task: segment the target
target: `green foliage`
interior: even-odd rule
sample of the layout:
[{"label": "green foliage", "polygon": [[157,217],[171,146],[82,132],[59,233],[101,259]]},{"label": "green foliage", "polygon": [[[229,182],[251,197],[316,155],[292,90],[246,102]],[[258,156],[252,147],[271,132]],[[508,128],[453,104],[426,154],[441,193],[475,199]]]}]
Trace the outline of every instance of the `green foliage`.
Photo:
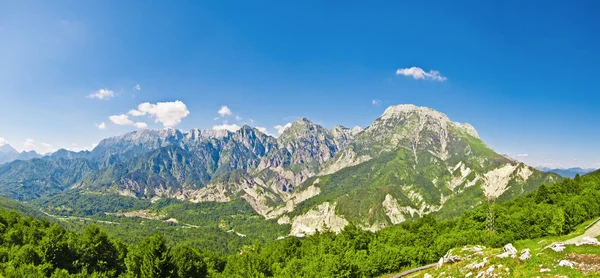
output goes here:
[{"label": "green foliage", "polygon": [[[512,201],[478,206],[455,219],[441,221],[432,215],[383,229],[375,233],[363,230],[351,223],[339,234],[327,232],[301,238],[290,237],[266,243],[254,242],[223,255],[200,250],[189,243],[201,238],[190,238],[188,242],[173,246],[172,242],[160,233],[148,236],[138,243],[126,244],[109,236],[95,225],[86,225],[82,233],[76,233],[46,221],[22,216],[17,212],[0,210],[0,276],[5,277],[260,277],[372,277],[408,268],[435,262],[451,248],[475,244],[497,247],[516,240],[558,236],[571,232],[584,221],[598,217],[600,209],[600,173],[594,173],[573,180],[567,179],[555,184],[544,186],[528,195]],[[160,212],[189,211],[186,220],[192,222],[195,217],[203,217],[201,221],[211,221],[212,209],[222,208],[235,215],[245,215],[246,209],[241,204],[233,204],[228,207],[198,205],[170,201],[154,204],[153,209]],[[494,211],[494,230],[488,230],[489,209]],[[129,237],[141,230],[130,230]],[[197,215],[194,211],[204,212]],[[241,221],[253,221],[249,218]]]},{"label": "green foliage", "polygon": [[83,191],[71,191],[68,193],[63,193],[50,197],[43,197],[32,202],[33,205],[49,213],[64,216],[72,216],[83,217],[97,215],[102,215],[107,212],[121,212],[133,210],[141,210],[149,208],[152,204],[147,200],[142,200],[131,197],[128,197],[115,194],[106,194],[97,192]]}]

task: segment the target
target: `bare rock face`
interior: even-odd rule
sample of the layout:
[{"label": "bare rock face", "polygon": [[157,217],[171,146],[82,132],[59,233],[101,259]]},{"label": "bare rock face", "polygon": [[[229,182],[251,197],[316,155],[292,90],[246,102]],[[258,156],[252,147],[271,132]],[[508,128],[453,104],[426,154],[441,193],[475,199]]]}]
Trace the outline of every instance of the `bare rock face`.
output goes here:
[{"label": "bare rock face", "polygon": [[340,217],[335,214],[335,208],[336,204],[332,204],[325,202],[318,206],[314,209],[309,211],[305,214],[295,217],[292,223],[290,235],[302,237],[304,236],[313,234],[318,231],[323,231],[327,230],[339,233],[348,223],[346,220]]}]

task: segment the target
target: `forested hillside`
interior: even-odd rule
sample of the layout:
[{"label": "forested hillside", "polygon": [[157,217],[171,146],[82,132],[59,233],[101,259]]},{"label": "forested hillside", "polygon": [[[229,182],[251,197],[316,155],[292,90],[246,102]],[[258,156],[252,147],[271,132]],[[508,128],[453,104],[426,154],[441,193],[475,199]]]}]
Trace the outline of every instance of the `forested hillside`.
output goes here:
[{"label": "forested hillside", "polygon": [[138,244],[125,244],[120,239],[110,238],[95,225],[88,226],[82,233],[72,232],[56,224],[23,216],[19,212],[0,211],[0,274],[7,277],[246,277],[370,277],[437,261],[448,249],[469,244],[484,244],[488,246],[497,247],[516,240],[566,234],[586,220],[600,216],[600,171],[584,176],[564,180],[559,183],[542,187],[528,195],[510,202],[482,205],[454,220],[437,221],[431,216],[383,229],[374,233],[360,229],[351,224],[338,234],[328,232],[302,238],[290,237],[265,244],[250,244],[228,255],[219,255],[183,244],[173,244],[167,235],[158,234],[148,237]]}]

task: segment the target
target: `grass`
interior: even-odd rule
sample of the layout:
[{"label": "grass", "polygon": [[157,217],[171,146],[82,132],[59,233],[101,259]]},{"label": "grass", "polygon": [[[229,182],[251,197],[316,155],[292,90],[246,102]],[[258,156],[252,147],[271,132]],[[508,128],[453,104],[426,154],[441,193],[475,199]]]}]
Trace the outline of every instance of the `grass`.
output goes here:
[{"label": "grass", "polygon": [[[590,219],[577,226],[574,232],[566,235],[516,241],[513,244],[518,251],[517,257],[523,249],[530,249],[531,258],[523,263],[518,258],[496,258],[497,255],[503,253],[503,248],[485,248],[479,255],[472,251],[463,251],[461,247],[452,249],[452,254],[460,256],[464,259],[453,264],[445,264],[441,269],[432,268],[411,274],[405,277],[424,277],[425,274],[429,274],[433,277],[464,277],[471,271],[471,277],[477,276],[480,272],[488,270],[490,266],[494,266],[492,273],[499,277],[600,277],[600,246],[583,246],[567,245],[563,252],[556,252],[544,248],[554,242],[562,242],[584,234],[586,226],[593,223],[595,219]],[[485,266],[479,269],[469,270],[467,266],[473,263],[481,263],[484,258],[488,258]],[[561,260],[566,260],[576,263],[575,268],[558,266]],[[389,278],[399,273],[413,268],[409,267],[390,274],[379,276],[379,278]],[[542,273],[540,269],[547,269],[550,271]]]},{"label": "grass", "polygon": [[[583,246],[567,245],[563,253],[544,248],[554,242],[561,242],[583,234],[586,226],[594,221],[593,219],[580,224],[573,233],[567,235],[517,241],[512,243],[518,251],[517,257],[523,249],[531,249],[531,259],[522,262],[517,258],[498,258],[497,255],[503,253],[503,248],[486,248],[480,253],[469,251],[463,251],[461,247],[453,249],[451,254],[466,258],[454,264],[445,264],[441,269],[433,268],[416,273],[408,277],[422,277],[427,273],[435,277],[465,277],[470,272],[473,278],[483,271],[488,271],[491,266],[495,268],[489,272],[501,277],[600,277],[600,246]],[[487,261],[483,267],[478,269],[469,269],[468,265],[482,262],[485,257]],[[560,260],[567,260],[576,264],[574,268],[559,265]],[[380,277],[392,277],[392,274]],[[549,270],[541,273],[542,269]]]}]

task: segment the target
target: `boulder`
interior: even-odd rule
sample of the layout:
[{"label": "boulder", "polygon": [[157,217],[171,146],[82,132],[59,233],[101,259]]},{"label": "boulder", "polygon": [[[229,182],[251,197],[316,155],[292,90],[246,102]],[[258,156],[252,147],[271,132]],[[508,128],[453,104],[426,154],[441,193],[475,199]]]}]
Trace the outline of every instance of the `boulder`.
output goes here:
[{"label": "boulder", "polygon": [[509,258],[507,257],[515,258],[517,253],[517,249],[510,243],[504,246],[504,253],[496,256],[499,258]]},{"label": "boulder", "polygon": [[567,260],[562,260],[559,262],[559,266],[564,267],[568,267],[572,268],[574,267],[574,263]]},{"label": "boulder", "polygon": [[565,250],[565,244],[561,242],[554,242],[549,246],[545,248],[550,248],[552,250],[556,252],[561,252]]},{"label": "boulder", "polygon": [[525,249],[521,251],[519,258],[520,261],[525,261],[531,258],[531,253],[529,249]]}]

